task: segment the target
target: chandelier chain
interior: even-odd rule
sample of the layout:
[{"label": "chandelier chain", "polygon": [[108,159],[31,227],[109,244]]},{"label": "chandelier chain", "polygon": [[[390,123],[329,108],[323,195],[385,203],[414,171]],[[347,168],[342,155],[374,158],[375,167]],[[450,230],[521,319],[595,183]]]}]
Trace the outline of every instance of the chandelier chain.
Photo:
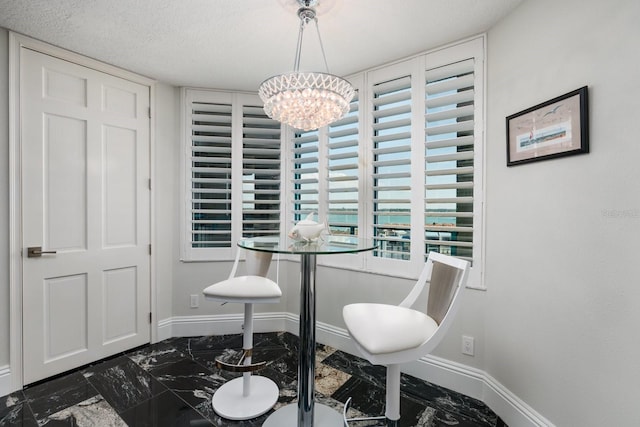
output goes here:
[{"label": "chandelier chain", "polygon": [[323,44],[319,29],[318,21],[316,17],[315,22],[315,24],[319,42],[322,55],[324,61],[325,67],[326,72],[329,73],[329,69],[327,61]]},{"label": "chandelier chain", "polygon": [[[307,131],[320,128],[341,119],[349,112],[349,104],[355,93],[354,89],[349,82],[337,76],[329,74],[328,64],[320,32],[315,10],[312,5],[318,4],[312,0],[298,0],[302,6],[298,11],[300,22],[293,72],[275,76],[264,81],[260,86],[258,93],[264,103],[264,111],[270,117],[295,128]],[[304,30],[313,19],[315,23],[319,42],[325,66],[326,73],[316,72],[299,72]]]}]

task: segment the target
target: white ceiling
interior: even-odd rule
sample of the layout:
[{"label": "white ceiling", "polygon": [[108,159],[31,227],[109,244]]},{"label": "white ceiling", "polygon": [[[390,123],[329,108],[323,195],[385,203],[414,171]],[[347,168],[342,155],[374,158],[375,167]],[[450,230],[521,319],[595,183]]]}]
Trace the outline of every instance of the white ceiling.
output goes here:
[{"label": "white ceiling", "polygon": [[[0,0],[0,26],[173,85],[255,91],[264,79],[293,69],[299,23],[296,0]],[[484,32],[524,0],[320,0],[317,8],[319,28],[330,72],[344,76]],[[301,70],[325,71],[314,25],[304,32]]]}]

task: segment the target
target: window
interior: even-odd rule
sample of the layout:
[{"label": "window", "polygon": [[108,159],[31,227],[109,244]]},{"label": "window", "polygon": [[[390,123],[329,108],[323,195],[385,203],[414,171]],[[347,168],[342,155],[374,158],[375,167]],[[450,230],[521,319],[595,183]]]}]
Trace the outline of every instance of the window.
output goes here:
[{"label": "window", "polygon": [[[472,265],[468,286],[481,288],[482,242],[484,37],[479,37],[360,73],[349,78],[356,90],[349,112],[343,119],[317,131],[281,133],[281,125],[265,116],[257,95],[185,89],[185,195],[183,257],[190,260],[223,258],[231,254],[231,246],[238,238],[278,234],[314,212],[316,220],[326,221],[331,233],[373,239],[378,245],[377,250],[348,256],[322,258],[319,262],[326,265],[413,278],[419,274],[430,251],[437,251],[470,260]],[[287,179],[281,179],[281,166],[284,161]]]},{"label": "window", "polygon": [[356,92],[350,106],[350,112],[342,119],[328,127],[326,160],[327,158],[327,213],[326,220],[332,234],[359,236],[359,205],[360,161],[359,150],[360,146],[359,135],[359,105],[358,90]]},{"label": "window", "polygon": [[185,230],[183,234],[182,257],[186,260],[203,260],[231,256],[234,243],[242,237],[250,237],[279,234],[280,226],[281,153],[280,146],[280,124],[266,117],[257,96],[200,90],[184,89],[183,96],[185,106],[184,129],[186,143],[184,156],[185,176],[185,203],[184,218]]},{"label": "window", "polygon": [[372,186],[372,235],[379,248],[372,254],[377,257],[410,260],[411,201],[412,197],[411,190],[412,140],[411,123],[412,99],[411,76],[402,76],[372,85],[372,112],[371,135],[372,172],[370,181]]},{"label": "window", "polygon": [[242,190],[242,237],[253,237],[269,235],[279,235],[280,227],[280,168],[281,164],[280,151],[280,124],[266,116],[261,105],[243,105],[242,128]]},{"label": "window", "polygon": [[310,213],[318,213],[319,201],[319,156],[318,149],[319,131],[309,131],[311,132],[296,133],[293,138],[291,151],[293,175],[292,184],[292,201],[293,211],[291,212],[292,224],[304,218]]},{"label": "window", "polygon": [[427,70],[426,74],[425,155],[425,216],[426,252],[435,251],[463,258],[473,262],[474,166],[474,99],[474,61],[470,59],[458,63]]},{"label": "window", "polygon": [[323,264],[416,278],[429,252],[435,251],[463,258],[473,262],[469,286],[481,287],[482,182],[484,41],[479,38],[371,70],[350,78],[357,90],[350,113],[340,121],[318,131],[294,135],[293,177],[294,222],[311,212],[318,212],[319,220],[327,220],[333,234],[346,234],[373,239],[379,245],[376,250],[349,257],[321,259]]}]

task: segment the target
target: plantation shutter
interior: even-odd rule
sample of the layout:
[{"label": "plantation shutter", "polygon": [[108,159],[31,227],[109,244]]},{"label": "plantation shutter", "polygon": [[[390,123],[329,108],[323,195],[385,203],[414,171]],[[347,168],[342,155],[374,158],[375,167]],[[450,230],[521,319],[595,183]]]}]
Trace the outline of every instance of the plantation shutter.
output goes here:
[{"label": "plantation shutter", "polygon": [[237,241],[244,237],[279,235],[281,218],[281,124],[267,117],[256,94],[238,94],[196,89],[184,89],[185,114],[184,118],[185,152],[185,192],[184,227],[181,255],[186,260],[204,260],[219,259],[232,256]]},{"label": "plantation shutter", "polygon": [[375,256],[389,258],[408,260],[410,256],[411,188],[411,78],[408,76],[372,85],[373,119],[372,127],[373,181],[373,236],[380,249],[373,252]]},{"label": "plantation shutter", "polygon": [[293,180],[292,185],[293,213],[292,217],[294,222],[304,219],[311,212],[318,213],[319,182],[318,177],[319,170],[318,163],[319,159],[318,146],[318,131],[295,133],[293,140]]},{"label": "plantation shutter", "polygon": [[426,71],[425,160],[425,210],[426,256],[431,250],[460,257],[473,261],[474,202],[474,106],[475,102],[474,79],[474,61],[470,59],[464,61]]},{"label": "plantation shutter", "polygon": [[264,112],[262,106],[248,106],[244,105],[242,111],[242,145],[243,167],[242,190],[243,194],[242,203],[242,237],[250,237],[279,235],[280,225],[281,143],[280,145],[281,129],[281,124],[269,118]]},{"label": "plantation shutter", "polygon": [[359,188],[359,124],[358,115],[359,111],[358,92],[356,92],[350,106],[350,111],[345,117],[329,126],[327,150],[328,180],[328,224],[332,234],[358,236]]},{"label": "plantation shutter", "polygon": [[232,156],[232,104],[200,102],[194,100],[191,104],[191,179],[190,216],[188,220],[190,227],[190,248],[218,248],[231,246],[232,228],[231,202],[232,182],[231,166]]}]

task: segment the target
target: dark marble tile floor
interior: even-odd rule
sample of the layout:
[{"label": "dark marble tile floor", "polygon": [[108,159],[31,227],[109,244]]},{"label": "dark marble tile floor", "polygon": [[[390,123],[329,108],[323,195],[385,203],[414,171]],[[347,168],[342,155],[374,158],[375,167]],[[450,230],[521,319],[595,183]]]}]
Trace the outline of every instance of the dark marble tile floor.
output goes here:
[{"label": "dark marble tile floor", "polygon": [[[245,427],[260,427],[271,412],[252,420],[234,421],[222,419],[211,408],[211,396],[226,381],[238,375],[217,369],[213,361],[218,357],[231,358],[238,354],[242,343],[241,335],[205,337],[174,338],[136,349],[0,398],[0,427],[74,426],[79,427],[184,427],[188,426]],[[316,400],[341,412],[347,398],[353,398],[348,416],[357,417],[382,414],[384,409],[384,367],[373,366],[364,360],[326,346],[318,345],[316,367]],[[403,374],[401,390],[401,427],[507,427],[500,419],[482,402]],[[253,361],[267,360],[269,365],[259,373],[277,382],[281,395],[275,408],[296,401],[297,387],[297,337],[288,333],[255,334]],[[352,427],[380,425],[373,422],[355,422]]]}]

